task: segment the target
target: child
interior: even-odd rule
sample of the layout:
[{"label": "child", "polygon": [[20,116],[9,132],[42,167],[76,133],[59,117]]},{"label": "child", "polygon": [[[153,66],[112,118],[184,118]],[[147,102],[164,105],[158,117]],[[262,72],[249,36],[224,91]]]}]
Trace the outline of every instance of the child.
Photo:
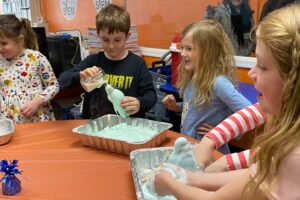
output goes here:
[{"label": "child", "polygon": [[[103,48],[104,52],[100,52],[89,56],[76,66],[60,75],[59,82],[62,89],[69,88],[73,86],[80,85],[80,79],[83,79],[87,77],[93,77],[99,72],[97,67],[101,67],[104,70],[106,79],[110,85],[121,90],[126,97],[121,101],[121,105],[129,115],[140,117],[144,117],[145,113],[155,105],[156,101],[156,93],[153,84],[151,75],[142,59],[125,49],[125,43],[129,36],[130,22],[130,15],[122,8],[113,4],[109,4],[98,13],[96,17],[96,26]],[[96,118],[108,114],[115,114],[112,103],[107,99],[107,95],[104,86],[89,93],[85,93],[85,97],[83,103],[83,109],[82,118]]]},{"label": "child", "polygon": [[300,177],[299,173],[300,161],[300,103],[299,99],[300,87],[300,17],[300,6],[293,5],[269,13],[258,26],[256,34],[257,42],[256,50],[257,60],[256,66],[250,70],[249,75],[255,81],[255,87],[259,92],[258,100],[260,108],[263,112],[267,114],[267,123],[263,134],[256,138],[252,150],[256,150],[256,153],[249,169],[238,170],[221,173],[209,173],[199,174],[187,172],[187,185],[176,182],[169,173],[163,170],[156,175],[155,182],[156,191],[160,194],[166,194],[171,193],[179,199],[241,199],[245,200],[252,199],[286,199],[293,200],[299,199],[300,193]]},{"label": "child", "polygon": [[[217,126],[215,128],[211,127],[205,129],[205,135],[209,130],[209,132],[201,141],[196,147],[196,157],[199,164],[200,165],[208,166],[205,168],[205,172],[215,172],[233,170],[249,167],[249,163],[250,159],[249,150],[247,150],[237,153],[229,154],[222,157],[216,161],[211,164],[212,158],[212,153],[214,149],[217,149],[225,143],[229,142],[233,138],[238,136],[257,127],[266,122],[266,117],[260,110],[258,104],[255,104],[245,108],[229,117]],[[263,9],[260,19],[260,21],[270,12],[274,10],[278,9],[292,3],[299,3],[298,0],[288,0],[274,1],[273,0],[265,2]]]},{"label": "child", "polygon": [[[183,102],[177,103],[173,95],[167,95],[163,100],[163,102],[169,110],[177,112],[182,112],[181,129],[182,133],[196,139],[202,139],[201,135],[197,135],[197,127],[205,123],[215,126],[232,113],[245,107],[252,104],[243,96],[237,91],[234,85],[234,64],[233,49],[227,36],[218,22],[210,20],[206,20],[200,22],[194,23],[187,26],[182,33],[182,53],[181,51],[182,61],[179,67],[179,80],[178,85],[180,94],[183,98]],[[230,153],[227,144],[220,149],[224,153]]]},{"label": "child", "polygon": [[49,101],[58,93],[59,86],[50,64],[44,55],[37,51],[37,39],[31,27],[30,22],[26,19],[19,19],[13,15],[0,15],[0,92],[1,96],[0,103],[0,115],[12,119],[16,123],[20,123],[51,120],[54,120],[54,114]]}]

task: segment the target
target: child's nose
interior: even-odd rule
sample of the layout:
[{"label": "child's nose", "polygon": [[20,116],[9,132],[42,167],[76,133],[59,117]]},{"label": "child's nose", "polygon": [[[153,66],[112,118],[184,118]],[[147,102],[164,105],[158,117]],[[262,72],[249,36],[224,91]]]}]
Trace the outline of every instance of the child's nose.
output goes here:
[{"label": "child's nose", "polygon": [[109,42],[109,48],[114,48],[114,45],[112,41],[110,44]]},{"label": "child's nose", "polygon": [[255,80],[256,76],[256,65],[252,67],[248,72],[248,77],[253,80]]}]

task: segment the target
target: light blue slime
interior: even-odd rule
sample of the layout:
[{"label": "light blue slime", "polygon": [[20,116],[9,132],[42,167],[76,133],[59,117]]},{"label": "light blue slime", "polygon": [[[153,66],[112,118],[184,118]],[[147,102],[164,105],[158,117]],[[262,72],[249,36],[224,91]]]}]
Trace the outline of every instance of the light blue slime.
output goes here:
[{"label": "light blue slime", "polygon": [[[192,145],[189,143],[187,139],[183,137],[180,137],[175,141],[174,150],[170,155],[167,161],[165,162],[176,165],[188,170],[193,171],[197,171],[197,167],[196,162],[194,157]],[[175,200],[177,199],[173,196],[169,195],[165,196],[158,196],[155,191],[154,188],[154,177],[151,177],[146,183],[142,185],[142,188],[145,199],[154,200]]]},{"label": "light blue slime", "polygon": [[124,96],[123,92],[115,88],[108,84],[105,87],[105,89],[107,93],[108,99],[113,105],[115,112],[120,115],[120,116],[125,118],[129,116],[127,112],[120,106],[121,102],[124,97]]},{"label": "light blue slime", "polygon": [[177,165],[185,169],[192,171],[196,171],[197,169],[197,167],[193,152],[192,145],[188,142],[186,138],[182,137],[180,137],[175,141],[174,150],[169,157],[167,161],[167,162],[172,164]]}]

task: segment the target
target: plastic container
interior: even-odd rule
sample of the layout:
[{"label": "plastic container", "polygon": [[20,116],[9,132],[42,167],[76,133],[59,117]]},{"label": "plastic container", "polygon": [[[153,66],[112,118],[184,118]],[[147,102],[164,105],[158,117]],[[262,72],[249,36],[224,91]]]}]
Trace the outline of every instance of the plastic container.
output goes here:
[{"label": "plastic container", "polygon": [[176,33],[172,41],[170,48],[171,53],[171,57],[172,75],[172,86],[175,87],[176,87],[176,85],[178,74],[178,66],[181,60],[181,35],[180,33]]}]

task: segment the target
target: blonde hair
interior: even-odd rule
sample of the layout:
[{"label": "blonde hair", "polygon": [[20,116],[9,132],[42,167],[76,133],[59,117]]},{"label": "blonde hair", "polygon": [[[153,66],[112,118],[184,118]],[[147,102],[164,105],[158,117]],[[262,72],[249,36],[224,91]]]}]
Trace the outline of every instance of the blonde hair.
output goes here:
[{"label": "blonde hair", "polygon": [[31,29],[31,24],[29,20],[24,18],[19,19],[14,15],[9,14],[7,15],[0,15],[0,37],[12,39],[15,39],[22,35],[24,36],[24,48],[28,48],[34,50],[38,50],[38,44],[36,35],[32,28]]},{"label": "blonde hair", "polygon": [[128,35],[130,28],[130,15],[121,7],[117,5],[113,4],[108,4],[108,5],[100,10],[96,17],[96,26],[97,32],[99,35],[99,31],[107,28],[109,33],[119,32],[123,32],[127,35]]},{"label": "blonde hair", "polygon": [[253,195],[257,199],[265,199],[267,195],[271,192],[275,185],[278,184],[278,177],[279,169],[285,157],[297,147],[300,143],[300,103],[299,99],[300,89],[300,69],[299,65],[300,53],[300,7],[296,5],[292,5],[275,11],[266,16],[262,22],[258,26],[256,33],[256,39],[265,44],[270,51],[273,57],[279,65],[279,72],[284,80],[284,85],[281,108],[279,113],[273,116],[269,116],[264,133],[255,140],[252,150],[258,149],[253,161],[257,163],[257,172],[255,176],[251,178],[243,192],[244,199],[253,199]]},{"label": "blonde hair", "polygon": [[228,37],[219,23],[213,20],[204,20],[190,24],[183,30],[182,35],[183,40],[188,34],[192,39],[194,51],[196,54],[195,68],[193,72],[185,70],[184,61],[181,61],[178,68],[178,80],[177,85],[179,88],[179,92],[180,96],[183,96],[183,91],[191,82],[197,89],[193,97],[194,97],[194,105],[210,104],[212,88],[215,82],[216,77],[221,75],[226,76],[235,84],[235,71],[234,50]]}]

